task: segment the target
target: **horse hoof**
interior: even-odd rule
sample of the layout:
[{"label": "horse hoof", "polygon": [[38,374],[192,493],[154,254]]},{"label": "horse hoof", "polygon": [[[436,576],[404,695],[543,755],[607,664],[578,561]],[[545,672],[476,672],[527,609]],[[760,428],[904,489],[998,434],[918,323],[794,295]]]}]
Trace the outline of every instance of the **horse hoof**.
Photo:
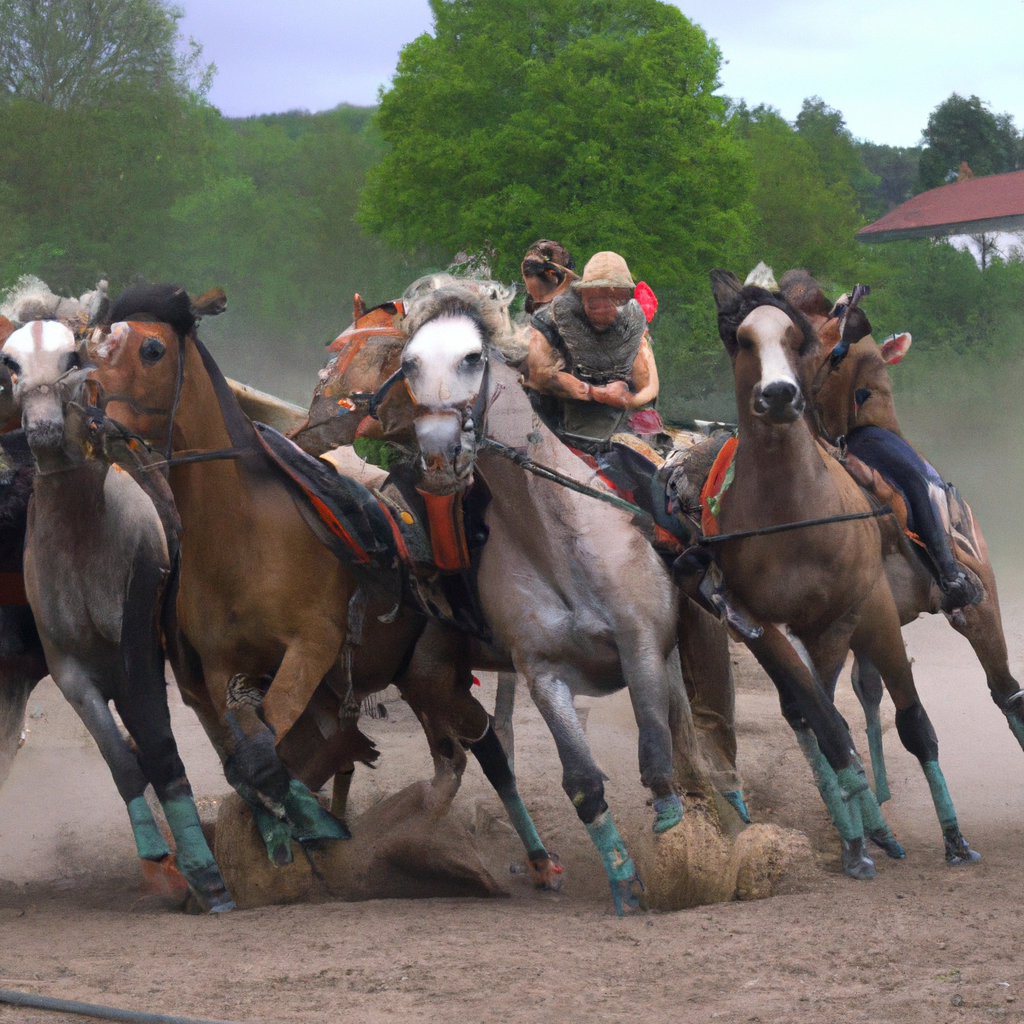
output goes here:
[{"label": "horse hoof", "polygon": [[236,904],[225,887],[215,894],[204,894],[202,900],[208,913],[225,913],[236,909]]},{"label": "horse hoof", "polygon": [[550,854],[546,857],[533,861],[529,861],[529,873],[534,887],[540,890],[556,892],[560,890],[563,884],[564,870],[556,854]]},{"label": "horse hoof", "polygon": [[957,826],[943,830],[946,861],[951,865],[972,864],[979,862],[981,858],[981,854],[971,848]]},{"label": "horse hoof", "polygon": [[863,836],[852,840],[841,840],[842,860],[843,872],[849,877],[859,880],[870,880],[876,876],[876,871],[873,861],[865,852]]},{"label": "horse hoof", "polygon": [[867,838],[886,853],[889,858],[898,860],[904,859],[907,854],[890,829],[878,829],[868,833]]},{"label": "horse hoof", "polygon": [[646,889],[634,868],[630,877],[622,879],[610,879],[610,883],[615,910],[618,917],[623,917],[627,911],[633,911],[639,908],[642,895]]},{"label": "horse hoof", "polygon": [[746,824],[751,824],[751,818],[741,790],[735,790],[725,791],[721,794],[724,798],[736,811],[741,820]]},{"label": "horse hoof", "polygon": [[655,814],[655,819],[653,825],[653,831],[657,834],[663,833],[676,826],[682,819],[683,810],[681,801],[677,795],[671,794],[670,796],[654,800],[653,807]]}]

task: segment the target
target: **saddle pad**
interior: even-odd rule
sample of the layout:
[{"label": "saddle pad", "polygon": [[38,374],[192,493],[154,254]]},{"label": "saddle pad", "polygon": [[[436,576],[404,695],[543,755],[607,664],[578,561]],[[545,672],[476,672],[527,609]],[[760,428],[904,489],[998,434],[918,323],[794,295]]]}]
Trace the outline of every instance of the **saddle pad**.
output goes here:
[{"label": "saddle pad", "polygon": [[373,492],[349,477],[339,474],[326,462],[308,454],[272,427],[257,422],[253,424],[259,442],[271,462],[283,475],[299,510],[322,543],[364,583],[377,593],[383,593],[397,601],[401,591],[400,564],[409,558],[399,526],[383,503]]}]

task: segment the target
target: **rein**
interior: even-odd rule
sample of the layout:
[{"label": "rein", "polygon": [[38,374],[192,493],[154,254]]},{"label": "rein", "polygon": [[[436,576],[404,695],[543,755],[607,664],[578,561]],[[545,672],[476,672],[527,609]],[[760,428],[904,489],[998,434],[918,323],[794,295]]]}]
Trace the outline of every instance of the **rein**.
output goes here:
[{"label": "rein", "polygon": [[892,507],[887,504],[882,507],[865,512],[852,513],[795,522],[733,533],[699,537],[698,544],[711,544],[740,539],[768,535],[821,525],[880,517],[894,513]]}]

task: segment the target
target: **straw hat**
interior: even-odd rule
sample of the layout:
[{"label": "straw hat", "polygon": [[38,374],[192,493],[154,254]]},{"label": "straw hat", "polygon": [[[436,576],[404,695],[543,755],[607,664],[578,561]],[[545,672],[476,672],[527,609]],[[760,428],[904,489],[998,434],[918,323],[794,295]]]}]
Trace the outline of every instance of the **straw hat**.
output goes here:
[{"label": "straw hat", "polygon": [[635,285],[627,264],[623,257],[613,251],[601,251],[592,256],[585,266],[581,279],[572,283],[572,289],[600,288],[634,289]]}]

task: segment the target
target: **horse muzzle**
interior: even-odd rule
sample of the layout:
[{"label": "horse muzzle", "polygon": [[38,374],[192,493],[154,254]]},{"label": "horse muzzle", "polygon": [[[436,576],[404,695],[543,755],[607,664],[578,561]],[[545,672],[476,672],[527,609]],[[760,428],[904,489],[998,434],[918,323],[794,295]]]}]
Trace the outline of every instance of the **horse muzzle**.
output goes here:
[{"label": "horse muzzle", "polygon": [[790,381],[773,381],[763,387],[759,384],[753,390],[751,398],[751,407],[753,414],[774,424],[782,425],[794,422],[802,416],[805,410],[805,400],[798,386]]},{"label": "horse muzzle", "polygon": [[462,414],[454,410],[439,412],[422,412],[416,418],[415,427],[420,456],[421,478],[418,487],[436,495],[448,495],[471,485],[476,449],[476,438],[471,430],[464,429]]}]

